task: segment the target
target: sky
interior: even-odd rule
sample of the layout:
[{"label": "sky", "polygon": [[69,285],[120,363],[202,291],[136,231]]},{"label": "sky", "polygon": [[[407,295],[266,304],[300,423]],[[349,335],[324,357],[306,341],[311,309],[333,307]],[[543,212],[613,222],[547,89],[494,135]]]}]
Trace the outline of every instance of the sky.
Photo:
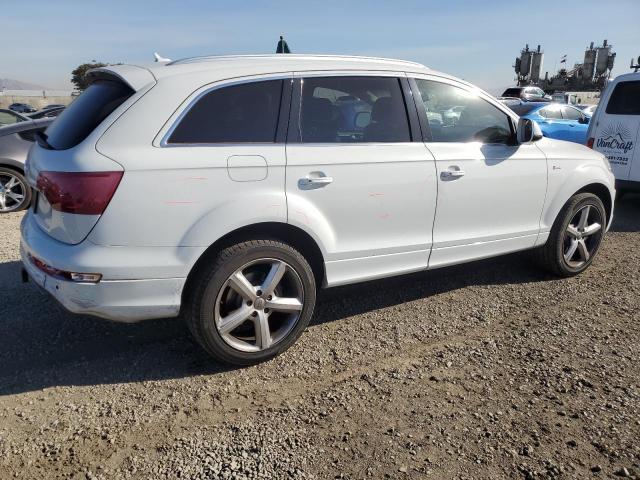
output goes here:
[{"label": "sky", "polygon": [[279,34],[284,35],[294,53],[348,54],[387,57],[412,60],[465,79],[495,94],[514,82],[513,61],[527,42],[533,49],[540,43],[545,53],[543,71],[553,73],[562,55],[567,54],[568,65],[582,61],[585,47],[593,40],[598,46],[606,37],[617,54],[614,75],[628,72],[630,60],[640,55],[640,0],[534,0],[527,2],[484,0],[321,1],[287,0],[272,2],[253,0],[226,1],[202,0],[169,1],[165,0],[141,1],[0,0],[3,38],[0,48],[0,78],[9,78],[42,85],[51,89],[71,89],[70,72],[79,64],[95,60],[107,63],[136,63],[153,61],[153,51],[173,59],[201,55],[274,53]]}]

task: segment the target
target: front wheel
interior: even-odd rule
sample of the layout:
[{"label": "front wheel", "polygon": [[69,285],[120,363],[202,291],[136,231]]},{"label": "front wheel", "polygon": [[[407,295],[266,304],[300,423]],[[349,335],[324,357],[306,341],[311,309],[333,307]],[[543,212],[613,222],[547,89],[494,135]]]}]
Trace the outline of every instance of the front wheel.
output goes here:
[{"label": "front wheel", "polygon": [[544,268],[562,277],[569,277],[578,274],[587,269],[595,257],[600,247],[606,229],[607,219],[603,203],[596,195],[589,193],[583,193],[572,196],[557,216],[546,244],[537,250],[539,261]]},{"label": "front wheel", "polygon": [[278,355],[292,345],[308,325],[314,309],[316,297],[316,288],[314,275],[307,261],[298,251],[283,243],[271,240],[255,240],[237,244],[222,250],[211,263],[202,267],[193,281],[193,291],[188,294],[185,314],[187,323],[195,338],[205,350],[218,360],[235,365],[247,365],[263,361]]}]

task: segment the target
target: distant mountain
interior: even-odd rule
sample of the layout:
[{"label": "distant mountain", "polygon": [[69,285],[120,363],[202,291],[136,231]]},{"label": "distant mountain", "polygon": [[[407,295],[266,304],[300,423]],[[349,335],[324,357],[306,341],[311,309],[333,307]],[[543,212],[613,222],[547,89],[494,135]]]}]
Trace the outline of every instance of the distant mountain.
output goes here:
[{"label": "distant mountain", "polygon": [[0,78],[0,89],[5,88],[3,89],[10,90],[42,90],[46,88],[40,85],[39,85],[7,78]]}]

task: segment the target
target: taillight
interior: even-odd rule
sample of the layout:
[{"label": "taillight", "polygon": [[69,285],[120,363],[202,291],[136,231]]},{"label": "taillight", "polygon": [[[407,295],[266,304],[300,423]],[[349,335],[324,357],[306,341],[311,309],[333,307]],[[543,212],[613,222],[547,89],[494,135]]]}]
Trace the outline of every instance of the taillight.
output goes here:
[{"label": "taillight", "polygon": [[37,189],[43,194],[54,209],[66,213],[90,215],[99,215],[103,213],[116,190],[123,175],[122,171],[104,172],[58,172],[44,171],[39,174],[37,181]]},{"label": "taillight", "polygon": [[593,149],[594,142],[594,138],[592,137],[588,139],[586,146],[589,148]]}]

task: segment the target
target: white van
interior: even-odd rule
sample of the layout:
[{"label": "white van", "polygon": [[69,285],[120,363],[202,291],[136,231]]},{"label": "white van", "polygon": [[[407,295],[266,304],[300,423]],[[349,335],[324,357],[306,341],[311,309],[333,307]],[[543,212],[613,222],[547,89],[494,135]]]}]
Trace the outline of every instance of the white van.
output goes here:
[{"label": "white van", "polygon": [[588,131],[588,146],[606,155],[611,165],[616,178],[617,191],[640,191],[640,150],[637,146],[640,134],[640,72],[636,72],[619,76],[609,84],[603,93],[600,104],[592,118]]}]

